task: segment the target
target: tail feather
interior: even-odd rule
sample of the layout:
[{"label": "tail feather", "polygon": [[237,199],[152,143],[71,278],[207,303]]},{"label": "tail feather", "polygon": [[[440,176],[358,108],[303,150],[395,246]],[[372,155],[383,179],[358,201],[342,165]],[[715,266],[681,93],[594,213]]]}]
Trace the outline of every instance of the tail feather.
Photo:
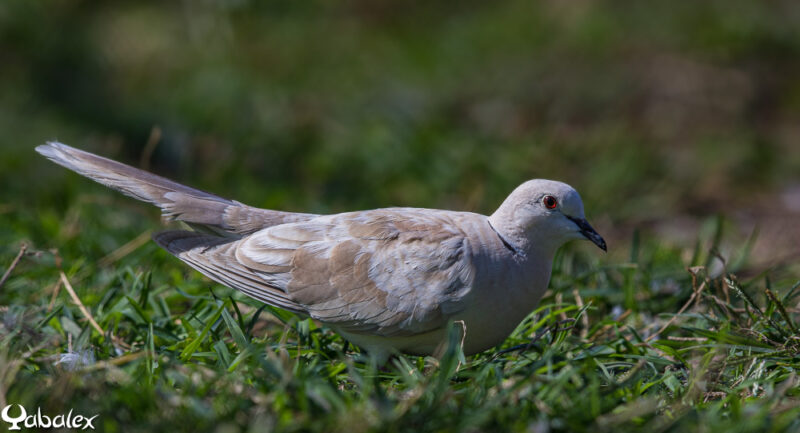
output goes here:
[{"label": "tail feather", "polygon": [[308,315],[306,309],[289,298],[286,292],[258,275],[235,259],[235,251],[242,237],[261,229],[275,225],[312,219],[318,215],[277,211],[255,208],[177,183],[168,179],[56,142],[51,142],[36,148],[37,152],[65,167],[131,197],[156,205],[170,218],[183,221],[196,228],[211,229],[216,235],[184,230],[158,233],[153,238],[156,243],[198,271],[219,283],[238,290],[255,299],[302,315]]},{"label": "tail feather", "polygon": [[317,215],[285,212],[254,208],[232,200],[186,186],[154,174],[56,142],[49,143],[36,147],[36,151],[58,164],[129,196],[159,206],[166,217],[210,229],[221,235],[240,235],[252,233],[266,227],[289,222],[304,221],[315,217]]}]

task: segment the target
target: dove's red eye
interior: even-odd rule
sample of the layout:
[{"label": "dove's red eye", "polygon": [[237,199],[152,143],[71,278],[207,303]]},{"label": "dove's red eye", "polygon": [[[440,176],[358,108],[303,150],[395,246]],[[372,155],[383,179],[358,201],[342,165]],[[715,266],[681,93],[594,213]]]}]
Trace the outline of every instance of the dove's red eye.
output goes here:
[{"label": "dove's red eye", "polygon": [[554,209],[557,207],[558,203],[556,198],[550,195],[545,195],[542,201],[546,208],[550,209]]}]

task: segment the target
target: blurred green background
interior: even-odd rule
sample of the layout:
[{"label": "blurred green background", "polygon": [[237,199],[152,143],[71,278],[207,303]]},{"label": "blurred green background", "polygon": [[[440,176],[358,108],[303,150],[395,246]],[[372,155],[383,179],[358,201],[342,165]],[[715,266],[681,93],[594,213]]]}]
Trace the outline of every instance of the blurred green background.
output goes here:
[{"label": "blurred green background", "polygon": [[[102,256],[154,224],[157,213],[48,163],[32,147],[52,139],[153,170],[171,178],[257,206],[322,213],[388,206],[438,207],[490,213],[519,182],[538,177],[559,179],[575,186],[583,195],[589,218],[611,242],[612,253],[626,257],[634,229],[667,243],[693,243],[707,218],[720,214],[733,222],[729,236],[736,240],[761,227],[754,254],[765,266],[795,258],[800,246],[800,4],[795,1],[549,1],[455,2],[347,1],[259,2],[243,0],[89,2],[77,0],[3,0],[0,5],[0,236],[4,253],[13,254],[22,239],[41,249],[75,243],[90,257]],[[75,205],[112,209],[95,212],[108,236],[80,236],[99,222],[69,219]]]}]

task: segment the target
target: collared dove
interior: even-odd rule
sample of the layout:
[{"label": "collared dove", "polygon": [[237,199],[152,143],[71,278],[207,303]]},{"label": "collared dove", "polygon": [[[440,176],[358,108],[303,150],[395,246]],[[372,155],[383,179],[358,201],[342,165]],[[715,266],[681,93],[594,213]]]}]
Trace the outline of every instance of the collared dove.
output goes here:
[{"label": "collared dove", "polygon": [[463,350],[468,355],[499,345],[536,306],[548,285],[555,250],[571,239],[587,239],[606,251],[605,241],[586,221],[580,195],[567,184],[549,180],[530,180],[517,187],[491,216],[468,212],[413,208],[389,208],[324,215],[284,212],[250,207],[57,142],[36,147],[37,152],[67,168],[132,197],[159,206],[166,217],[187,223],[193,230],[166,231],[154,235],[155,243],[213,280],[263,302],[321,322],[382,360],[395,351],[423,356],[436,353],[444,339],[448,322],[464,321]]}]

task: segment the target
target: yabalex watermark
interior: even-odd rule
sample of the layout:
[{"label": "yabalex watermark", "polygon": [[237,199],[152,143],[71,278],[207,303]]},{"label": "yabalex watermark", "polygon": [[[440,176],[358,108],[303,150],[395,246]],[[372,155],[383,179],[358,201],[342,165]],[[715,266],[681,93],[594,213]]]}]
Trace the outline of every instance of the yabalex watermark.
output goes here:
[{"label": "yabalex watermark", "polygon": [[[17,404],[13,404],[5,407],[0,414],[0,418],[9,425],[8,431],[18,431],[24,429],[35,429],[62,428],[80,430],[95,429],[93,422],[100,415],[95,415],[88,417],[81,415],[73,415],[73,409],[66,414],[61,414],[54,416],[50,416],[42,414],[41,408],[37,408],[36,412],[29,415],[27,410],[21,405]],[[18,406],[19,415],[15,416],[11,415],[12,406]]]}]

